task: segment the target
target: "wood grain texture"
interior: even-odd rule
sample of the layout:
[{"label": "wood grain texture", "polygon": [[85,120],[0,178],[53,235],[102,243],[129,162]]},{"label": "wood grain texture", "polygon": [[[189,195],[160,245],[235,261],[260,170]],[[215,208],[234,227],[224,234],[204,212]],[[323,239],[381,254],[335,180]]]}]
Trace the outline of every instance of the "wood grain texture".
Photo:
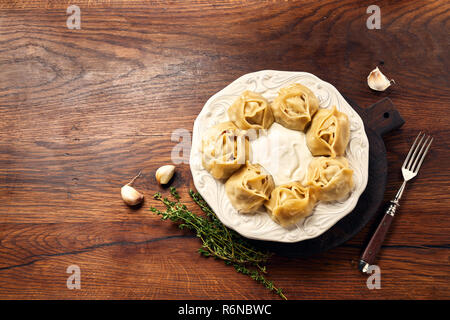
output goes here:
[{"label": "wood grain texture", "polygon": [[[243,74],[264,69],[308,71],[333,84],[342,93],[364,108],[389,95],[406,122],[402,128],[385,136],[389,171],[385,200],[391,199],[401,183],[400,166],[418,130],[425,130],[436,138],[417,179],[409,184],[378,258],[382,273],[381,290],[367,290],[365,277],[357,269],[359,257],[379,219],[374,219],[355,237],[341,246],[318,256],[294,259],[275,257],[269,266],[269,277],[282,287],[289,299],[449,299],[450,191],[449,114],[449,3],[445,1],[180,1],[76,1],[81,9],[81,30],[68,30],[66,8],[72,1],[1,1],[0,8],[0,298],[101,299],[266,299],[276,298],[258,285],[218,261],[202,258],[196,253],[199,243],[197,239],[148,212],[153,192],[164,191],[155,183],[154,172],[159,166],[169,163],[172,148],[171,133],[178,129],[192,130],[193,121],[209,97]],[[124,206],[119,194],[120,187],[142,169],[144,174],[135,185],[147,195],[142,207],[134,210]],[[365,81],[369,71],[377,66],[397,83],[385,92],[379,94],[369,90]],[[193,208],[186,191],[193,186],[188,164],[178,166],[173,184]],[[65,269],[73,263],[81,267],[81,290],[67,290]],[[381,30],[368,30],[366,9],[372,3],[381,7],[382,25]]]}]

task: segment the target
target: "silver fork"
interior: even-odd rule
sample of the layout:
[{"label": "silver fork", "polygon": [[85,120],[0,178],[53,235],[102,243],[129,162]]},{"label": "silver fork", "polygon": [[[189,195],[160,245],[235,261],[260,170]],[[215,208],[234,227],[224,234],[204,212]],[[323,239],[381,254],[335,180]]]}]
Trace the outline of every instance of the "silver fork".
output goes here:
[{"label": "silver fork", "polygon": [[433,140],[432,136],[427,136],[421,132],[420,132],[409,151],[403,164],[401,169],[404,180],[394,199],[390,201],[390,204],[382,220],[367,246],[359,262],[359,268],[362,272],[367,273],[369,272],[369,268],[375,261],[376,256],[380,249],[397,209],[400,205],[399,202],[405,189],[407,182],[416,177],[420,168]]}]

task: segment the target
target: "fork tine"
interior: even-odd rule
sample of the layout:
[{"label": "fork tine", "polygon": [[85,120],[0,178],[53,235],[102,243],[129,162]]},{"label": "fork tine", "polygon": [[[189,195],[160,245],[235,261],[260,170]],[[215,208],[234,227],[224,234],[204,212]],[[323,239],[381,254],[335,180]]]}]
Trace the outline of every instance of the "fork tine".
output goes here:
[{"label": "fork tine", "polygon": [[[422,143],[417,146],[417,150],[419,151],[415,157],[411,160],[410,170],[413,171],[422,156],[422,154],[431,137],[429,135],[427,138],[425,134],[424,136],[425,140]],[[422,140],[420,141],[422,142]]]},{"label": "fork tine", "polygon": [[422,137],[418,143],[409,164],[409,170],[411,170],[412,171],[418,161],[417,159],[419,159],[421,153],[424,148],[423,146],[427,143],[427,136],[425,132]]},{"label": "fork tine", "polygon": [[406,168],[408,163],[411,158],[411,154],[412,154],[414,149],[415,149],[417,142],[422,133],[423,132],[419,132],[419,133],[410,149],[402,166],[404,168]]},{"label": "fork tine", "polygon": [[433,138],[431,138],[423,154],[422,155],[420,160],[417,166],[414,171],[416,173],[418,173],[419,170],[426,155],[430,147],[432,142],[433,142]]},{"label": "fork tine", "polygon": [[417,144],[413,153],[410,160],[409,160],[407,168],[409,170],[411,170],[413,164],[417,156],[417,152],[419,151],[421,146],[423,142],[425,137],[426,137],[425,132],[421,137]]}]

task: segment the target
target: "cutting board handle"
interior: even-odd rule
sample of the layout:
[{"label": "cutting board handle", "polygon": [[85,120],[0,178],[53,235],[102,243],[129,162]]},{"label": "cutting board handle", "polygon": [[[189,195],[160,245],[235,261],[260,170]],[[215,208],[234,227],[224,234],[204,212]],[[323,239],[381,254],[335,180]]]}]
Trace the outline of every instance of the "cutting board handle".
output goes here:
[{"label": "cutting board handle", "polygon": [[382,136],[387,133],[402,126],[405,122],[397,110],[392,102],[389,98],[383,98],[383,99],[370,106],[369,108],[365,109],[366,118],[368,127],[375,131],[378,135]]}]

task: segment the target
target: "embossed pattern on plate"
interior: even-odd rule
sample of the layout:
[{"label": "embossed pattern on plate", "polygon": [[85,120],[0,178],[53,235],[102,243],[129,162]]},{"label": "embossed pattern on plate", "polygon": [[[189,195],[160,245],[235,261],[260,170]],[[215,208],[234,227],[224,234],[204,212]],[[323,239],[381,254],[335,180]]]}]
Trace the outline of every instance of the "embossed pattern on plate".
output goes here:
[{"label": "embossed pattern on plate", "polygon": [[[223,223],[247,238],[291,243],[317,237],[329,229],[338,221],[353,210],[368,181],[368,169],[369,145],[362,120],[334,86],[309,73],[267,70],[263,70],[242,76],[214,95],[207,101],[194,123],[190,161],[190,166],[195,186]],[[287,229],[274,222],[264,209],[253,215],[243,215],[238,213],[231,204],[225,192],[224,183],[215,179],[201,166],[201,144],[202,134],[210,127],[218,123],[228,121],[227,109],[244,90],[250,90],[261,94],[272,102],[276,96],[279,89],[293,83],[301,83],[313,91],[320,101],[320,108],[328,108],[335,105],[338,110],[347,114],[350,122],[350,141],[346,150],[346,156],[354,173],[353,177],[355,186],[349,197],[343,201],[326,203],[320,201],[311,215],[300,221],[294,227]]]}]

